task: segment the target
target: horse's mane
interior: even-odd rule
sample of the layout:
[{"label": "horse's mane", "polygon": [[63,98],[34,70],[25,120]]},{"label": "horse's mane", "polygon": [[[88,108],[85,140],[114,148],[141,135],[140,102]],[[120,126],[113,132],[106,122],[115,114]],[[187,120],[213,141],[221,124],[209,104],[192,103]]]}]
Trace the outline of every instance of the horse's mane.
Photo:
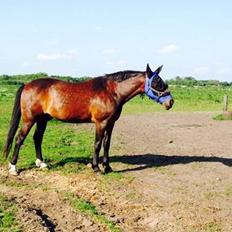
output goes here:
[{"label": "horse's mane", "polygon": [[146,72],[138,71],[127,70],[125,71],[121,71],[109,74],[105,74],[103,77],[105,79],[117,81],[117,82],[121,82],[130,78],[134,77],[139,74],[143,74]]},{"label": "horse's mane", "polygon": [[139,74],[145,74],[145,72],[139,71],[134,71],[129,70],[125,71],[121,71],[109,74],[106,74],[103,76],[96,77],[92,79],[93,86],[94,90],[101,90],[106,88],[107,79],[108,80],[112,80],[117,82],[121,82],[128,79],[132,78],[138,75]]}]

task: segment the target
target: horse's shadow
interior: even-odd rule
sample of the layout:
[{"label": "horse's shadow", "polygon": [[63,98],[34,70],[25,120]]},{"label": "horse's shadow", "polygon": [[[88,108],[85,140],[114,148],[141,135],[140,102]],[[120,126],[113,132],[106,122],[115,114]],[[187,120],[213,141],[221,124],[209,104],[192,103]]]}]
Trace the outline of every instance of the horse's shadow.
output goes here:
[{"label": "horse's shadow", "polygon": [[[210,162],[221,163],[227,166],[231,167],[232,165],[232,158],[228,158],[213,156],[188,156],[186,155],[182,156],[178,156],[176,155],[172,156],[153,154],[141,154],[139,155],[123,155],[113,156],[110,158],[110,162],[118,162],[126,164],[135,165],[134,167],[132,166],[127,167],[124,169],[116,171],[117,172],[122,172],[137,171],[149,168],[156,167],[160,167],[178,164],[187,164],[195,162],[201,162],[199,163]],[[68,163],[72,162],[76,162],[84,164],[87,164],[91,162],[91,158],[66,157],[68,158],[65,158],[61,161],[55,164],[54,164],[53,168],[61,166],[63,166]]]},{"label": "horse's shadow", "polygon": [[201,162],[199,163],[208,162],[218,162],[230,167],[232,166],[232,159],[230,158],[226,158],[214,156],[209,157],[207,156],[188,156],[186,155],[182,156],[178,156],[176,155],[172,156],[153,154],[142,154],[140,155],[135,155],[131,156],[127,155],[119,156],[115,156],[111,158],[111,162],[119,162],[132,165],[136,165],[136,167],[129,167],[125,169],[118,171],[119,172],[137,171],[153,167],[160,167],[178,164],[187,164],[195,162]]},{"label": "horse's shadow", "polygon": [[67,157],[51,165],[49,165],[50,169],[56,169],[56,168],[65,166],[66,164],[73,163],[78,163],[86,165],[92,161],[92,159],[87,157]]}]

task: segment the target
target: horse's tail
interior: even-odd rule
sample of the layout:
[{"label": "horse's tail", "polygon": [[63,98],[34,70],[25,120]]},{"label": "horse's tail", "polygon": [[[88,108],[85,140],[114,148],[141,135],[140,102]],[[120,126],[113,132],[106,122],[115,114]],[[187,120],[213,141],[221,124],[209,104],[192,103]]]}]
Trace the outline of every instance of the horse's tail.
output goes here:
[{"label": "horse's tail", "polygon": [[21,96],[24,86],[23,84],[18,90],[16,94],[15,101],[12,113],[9,130],[8,133],[5,145],[3,151],[3,155],[7,158],[10,152],[12,145],[14,137],[18,128],[21,116],[21,112],[20,103]]}]

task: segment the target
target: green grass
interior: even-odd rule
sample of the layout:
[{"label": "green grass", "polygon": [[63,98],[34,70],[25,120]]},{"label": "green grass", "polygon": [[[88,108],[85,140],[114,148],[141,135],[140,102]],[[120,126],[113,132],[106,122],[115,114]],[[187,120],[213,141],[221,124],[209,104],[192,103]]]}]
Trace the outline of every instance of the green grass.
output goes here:
[{"label": "green grass", "polygon": [[225,190],[225,195],[228,197],[232,197],[232,185],[230,185],[226,187]]},{"label": "green grass", "polygon": [[218,223],[214,221],[213,222],[209,222],[202,225],[197,225],[191,226],[185,231],[190,232],[222,232],[223,230],[222,231],[222,226],[220,222]]},{"label": "green grass", "polygon": [[154,170],[154,171],[160,174],[169,176],[170,177],[175,177],[176,175],[176,173],[174,171],[167,167],[161,167],[163,166],[159,167],[155,167]]},{"label": "green grass", "polygon": [[220,232],[222,231],[221,224],[214,221],[212,222],[206,223],[206,224],[202,226],[203,231],[206,232]]},{"label": "green grass", "polygon": [[65,193],[65,200],[66,200],[70,203],[73,208],[84,215],[88,216],[95,221],[101,224],[106,226],[111,232],[119,232],[121,231],[119,227],[113,222],[111,221],[103,214],[90,202],[89,202],[82,198],[79,198],[73,194],[69,193]]},{"label": "green grass", "polygon": [[214,120],[219,120],[220,121],[225,120],[224,116],[222,115],[224,114],[219,114],[213,117]]},{"label": "green grass", "polygon": [[112,186],[122,185],[125,180],[130,179],[130,177],[127,177],[121,173],[113,172],[111,173],[106,174],[108,175],[103,175],[99,178],[98,185],[102,190],[107,192],[112,190],[109,189],[112,189]]},{"label": "green grass", "polygon": [[223,120],[232,120],[232,117],[231,116],[227,116],[222,114],[217,114],[219,115],[214,116],[213,119],[216,120],[222,121]]},{"label": "green grass", "polygon": [[11,201],[5,196],[1,194],[0,195],[0,231],[3,232],[19,232],[23,231],[16,218],[16,215],[17,211],[12,201]]},{"label": "green grass", "polygon": [[108,175],[104,175],[101,177],[105,180],[104,181],[109,183],[110,182],[113,180],[118,181],[122,180],[126,177],[122,174],[124,173],[115,172],[111,172],[111,173],[106,174]]}]

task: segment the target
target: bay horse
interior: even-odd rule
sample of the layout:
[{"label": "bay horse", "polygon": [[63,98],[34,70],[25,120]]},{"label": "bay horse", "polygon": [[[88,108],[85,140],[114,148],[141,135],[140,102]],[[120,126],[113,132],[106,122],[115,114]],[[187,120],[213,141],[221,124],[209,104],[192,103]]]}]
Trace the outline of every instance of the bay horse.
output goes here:
[{"label": "bay horse", "polygon": [[48,165],[43,161],[41,145],[43,137],[48,121],[54,118],[65,122],[76,123],[86,123],[91,122],[95,123],[96,131],[92,164],[92,169],[96,172],[100,172],[99,163],[99,153],[103,142],[104,151],[103,160],[104,173],[112,172],[109,162],[109,151],[112,131],[115,123],[119,118],[124,104],[136,95],[145,93],[151,99],[159,103],[164,105],[167,110],[171,108],[174,102],[167,85],[159,76],[162,66],[161,66],[153,72],[147,64],[146,71],[122,71],[95,78],[79,83],[72,83],[50,78],[47,78],[34,80],[20,87],[16,94],[9,130],[3,152],[7,159],[16,133],[19,126],[20,118],[22,118],[22,126],[15,139],[15,144],[13,152],[13,157],[9,165],[9,173],[13,175],[19,175],[16,166],[18,158],[19,150],[33,125],[36,124],[36,128],[33,136],[36,154],[36,166],[40,168],[44,168]]}]

